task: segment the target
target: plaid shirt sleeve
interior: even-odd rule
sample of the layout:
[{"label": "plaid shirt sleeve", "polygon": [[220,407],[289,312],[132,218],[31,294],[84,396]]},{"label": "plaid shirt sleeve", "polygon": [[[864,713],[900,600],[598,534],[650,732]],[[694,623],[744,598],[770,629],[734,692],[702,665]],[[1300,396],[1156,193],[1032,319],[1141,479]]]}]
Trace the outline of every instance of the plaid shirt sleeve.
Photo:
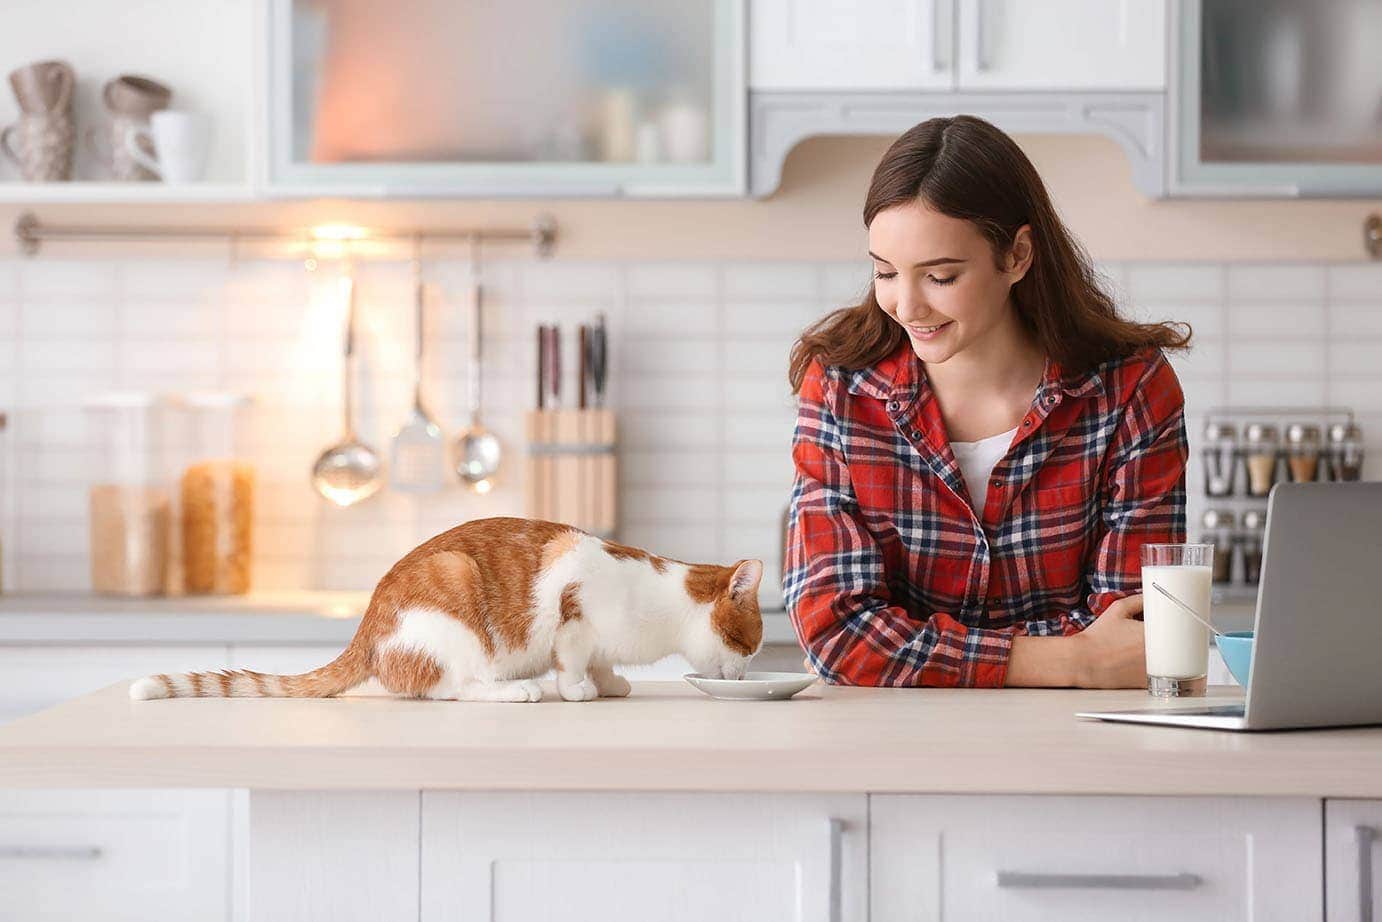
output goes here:
[{"label": "plaid shirt sleeve", "polygon": [[1186,541],[1186,469],[1188,450],[1183,393],[1172,366],[1159,354],[1138,381],[1124,411],[1110,449],[1100,492],[1101,503],[1100,530],[1087,572],[1088,593],[1084,605],[1068,613],[1053,613],[1051,618],[1026,623],[1025,632],[1030,635],[1063,635],[1084,630],[1116,600],[1141,592],[1141,547],[1149,543],[1178,543]]},{"label": "plaid shirt sleeve", "polygon": [[844,431],[830,403],[840,384],[817,362],[812,364],[800,391],[793,450],[795,470],[789,517],[787,564],[784,591],[790,619],[815,671],[828,683],[875,686],[1001,686],[1004,681],[1013,635],[1020,627],[996,630],[966,626],[945,612],[917,616],[891,601],[881,550],[867,526],[854,495],[845,458]]}]

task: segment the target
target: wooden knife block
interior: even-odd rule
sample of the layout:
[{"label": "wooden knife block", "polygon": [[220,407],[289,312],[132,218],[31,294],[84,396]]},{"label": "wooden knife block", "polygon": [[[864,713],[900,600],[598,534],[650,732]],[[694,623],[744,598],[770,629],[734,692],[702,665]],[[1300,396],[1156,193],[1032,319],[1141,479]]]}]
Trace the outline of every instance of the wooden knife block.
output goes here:
[{"label": "wooden knife block", "polygon": [[526,415],[527,455],[526,505],[528,517],[567,524],[601,537],[613,538],[617,527],[617,492],[616,429],[614,413],[611,409],[530,410]]}]

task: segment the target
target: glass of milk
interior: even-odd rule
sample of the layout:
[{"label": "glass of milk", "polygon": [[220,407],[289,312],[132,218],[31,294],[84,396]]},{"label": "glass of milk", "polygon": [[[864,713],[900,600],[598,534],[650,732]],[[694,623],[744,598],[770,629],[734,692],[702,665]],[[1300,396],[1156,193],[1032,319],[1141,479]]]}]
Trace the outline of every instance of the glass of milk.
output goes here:
[{"label": "glass of milk", "polygon": [[1153,587],[1158,585],[1197,613],[1207,622],[1211,621],[1213,544],[1146,544],[1141,549],[1146,671],[1150,695],[1164,698],[1206,695],[1210,630]]}]

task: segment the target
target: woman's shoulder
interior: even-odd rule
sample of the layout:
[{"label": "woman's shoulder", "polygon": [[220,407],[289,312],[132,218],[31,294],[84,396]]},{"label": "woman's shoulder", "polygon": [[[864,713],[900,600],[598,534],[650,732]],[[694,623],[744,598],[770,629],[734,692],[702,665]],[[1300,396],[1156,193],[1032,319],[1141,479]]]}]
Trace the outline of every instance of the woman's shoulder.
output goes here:
[{"label": "woman's shoulder", "polygon": [[1183,408],[1184,394],[1176,372],[1163,349],[1152,346],[1104,362],[1094,370],[1101,378],[1112,405],[1120,408],[1136,403],[1152,415],[1167,415]]}]

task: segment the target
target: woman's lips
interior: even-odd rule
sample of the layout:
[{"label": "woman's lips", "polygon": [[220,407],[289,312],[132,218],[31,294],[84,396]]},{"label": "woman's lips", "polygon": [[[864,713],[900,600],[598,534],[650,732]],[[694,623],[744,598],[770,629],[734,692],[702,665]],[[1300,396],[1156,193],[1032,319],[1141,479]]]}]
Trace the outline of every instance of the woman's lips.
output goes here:
[{"label": "woman's lips", "polygon": [[928,331],[923,327],[908,325],[907,328],[911,336],[916,339],[925,341],[936,338],[943,333],[954,321],[948,321]]}]

